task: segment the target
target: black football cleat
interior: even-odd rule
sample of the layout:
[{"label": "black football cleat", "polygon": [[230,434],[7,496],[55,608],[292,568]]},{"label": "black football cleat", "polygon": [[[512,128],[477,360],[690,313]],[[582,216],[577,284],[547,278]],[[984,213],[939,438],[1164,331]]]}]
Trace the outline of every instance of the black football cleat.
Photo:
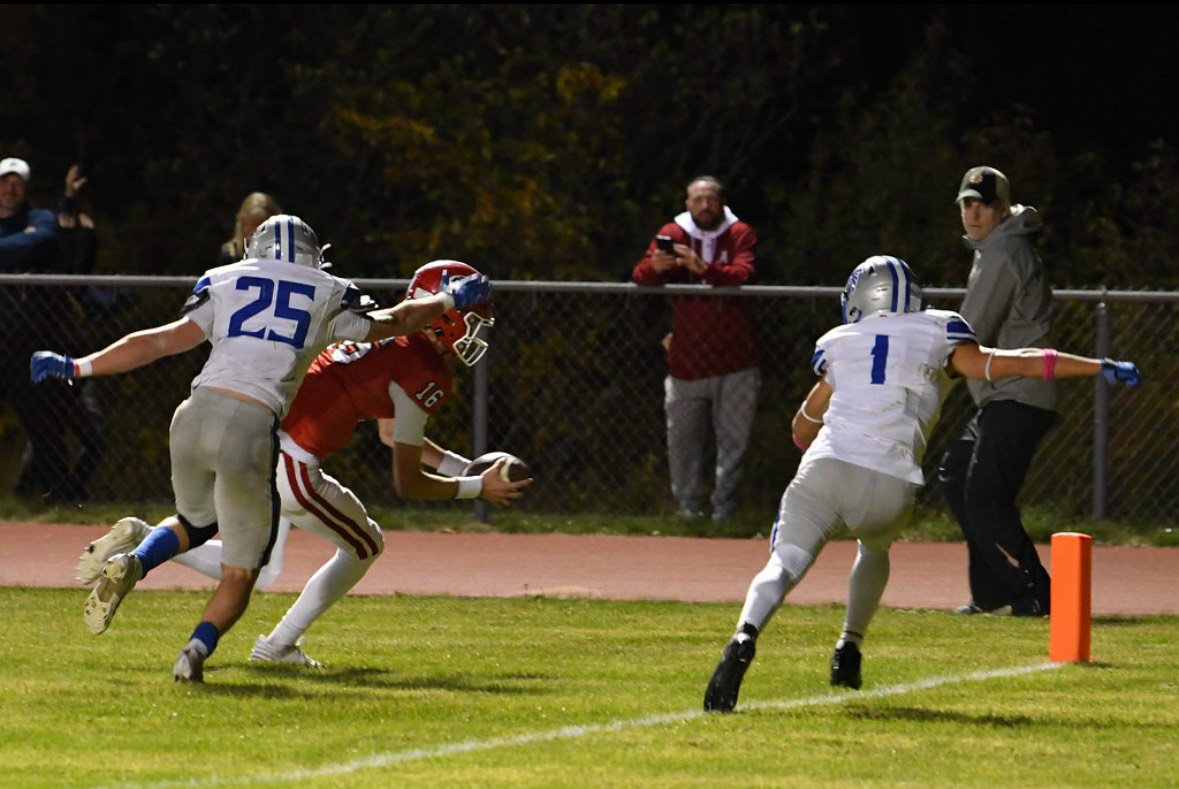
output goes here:
[{"label": "black football cleat", "polygon": [[836,648],[832,658],[830,670],[830,685],[838,687],[844,687],[860,690],[862,682],[861,673],[862,654],[854,642],[846,641],[843,645]]},{"label": "black football cleat", "polygon": [[1018,617],[1046,617],[1050,615],[1050,598],[1046,596],[1040,597],[1031,596],[1033,597],[1020,598],[1013,600],[1010,607],[1012,615]]},{"label": "black football cleat", "polygon": [[726,646],[722,656],[706,688],[703,707],[706,712],[732,712],[736,704],[741,683],[746,672],[755,654],[755,640],[743,634],[731,640]]}]

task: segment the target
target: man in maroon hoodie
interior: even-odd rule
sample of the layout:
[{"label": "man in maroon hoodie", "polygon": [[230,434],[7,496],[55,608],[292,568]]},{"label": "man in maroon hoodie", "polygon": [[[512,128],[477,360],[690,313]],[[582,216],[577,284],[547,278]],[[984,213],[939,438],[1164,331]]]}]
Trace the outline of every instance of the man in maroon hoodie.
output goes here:
[{"label": "man in maroon hoodie", "polygon": [[[716,478],[711,498],[713,521],[723,521],[735,515],[738,487],[752,425],[761,378],[757,366],[756,330],[753,301],[738,297],[684,295],[673,297],[672,333],[667,338],[668,375],[665,385],[669,461],[672,491],[682,517],[700,518],[709,499],[706,472],[712,433],[715,433]],[[756,238],[752,228],[739,220],[725,204],[723,185],[713,176],[699,176],[687,185],[686,210],[662,227],[631,275],[638,285],[697,284],[726,287],[745,285],[753,278]]]}]

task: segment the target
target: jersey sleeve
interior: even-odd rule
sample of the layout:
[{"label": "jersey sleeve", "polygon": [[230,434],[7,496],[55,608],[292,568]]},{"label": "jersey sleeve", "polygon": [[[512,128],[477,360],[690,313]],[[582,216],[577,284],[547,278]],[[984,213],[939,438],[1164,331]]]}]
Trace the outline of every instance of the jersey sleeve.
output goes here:
[{"label": "jersey sleeve", "polygon": [[826,374],[828,367],[828,362],[825,350],[821,346],[816,346],[811,361],[811,367],[816,376],[821,377]]},{"label": "jersey sleeve", "polygon": [[957,313],[947,312],[945,319],[945,339],[949,345],[954,346],[966,343],[978,344],[979,341],[974,330],[968,321]]},{"label": "jersey sleeve", "polygon": [[368,335],[372,325],[372,320],[364,314],[371,299],[366,303],[366,296],[350,281],[334,278],[339,301],[332,309],[333,315],[328,336],[332,340],[364,340]]},{"label": "jersey sleeve", "polygon": [[211,279],[207,274],[199,279],[181,309],[181,314],[200,327],[207,338],[212,333],[214,317],[211,295]]},{"label": "jersey sleeve", "polygon": [[345,289],[341,301],[341,305],[344,310],[359,314],[365,314],[379,308],[377,302],[366,293],[362,291],[349,281],[344,281]]},{"label": "jersey sleeve", "polygon": [[841,327],[837,327],[826,332],[816,341],[810,364],[813,373],[819,377],[824,377],[830,372],[831,356],[835,340],[839,333]]},{"label": "jersey sleeve", "polygon": [[425,426],[429,415],[401,385],[396,382],[389,382],[389,392],[395,408],[395,415],[393,438],[394,442],[415,446],[423,446],[425,441]]}]

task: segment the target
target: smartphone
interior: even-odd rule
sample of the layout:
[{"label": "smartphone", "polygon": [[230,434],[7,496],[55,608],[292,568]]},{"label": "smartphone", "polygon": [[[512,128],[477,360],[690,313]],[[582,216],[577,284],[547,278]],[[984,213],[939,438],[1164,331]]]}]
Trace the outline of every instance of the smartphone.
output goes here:
[{"label": "smartphone", "polygon": [[657,249],[668,254],[675,255],[672,237],[665,235],[657,235],[655,238]]}]

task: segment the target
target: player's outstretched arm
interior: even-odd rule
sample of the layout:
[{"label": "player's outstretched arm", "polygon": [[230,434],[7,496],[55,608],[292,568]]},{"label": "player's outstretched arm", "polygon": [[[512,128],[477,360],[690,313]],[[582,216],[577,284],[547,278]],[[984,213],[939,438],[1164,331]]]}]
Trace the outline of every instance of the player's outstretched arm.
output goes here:
[{"label": "player's outstretched arm", "polygon": [[992,349],[974,344],[964,344],[957,347],[950,358],[950,369],[966,378],[992,380],[1013,377],[1040,378],[1044,379],[1086,377],[1103,374],[1109,383],[1124,383],[1130,386],[1138,385],[1141,376],[1134,362],[1084,357],[1051,349],[1030,348],[1007,350]]},{"label": "player's outstretched arm", "polygon": [[185,317],[170,324],[129,334],[102,350],[78,359],[48,351],[34,352],[30,362],[30,375],[33,383],[39,383],[49,378],[73,379],[82,377],[111,375],[129,371],[149,364],[161,358],[190,350],[205,341],[205,334],[197,324]]},{"label": "player's outstretched arm", "polygon": [[455,308],[462,310],[490,302],[491,281],[484,275],[472,275],[451,280],[444,271],[440,292],[424,298],[407,299],[393,307],[368,313],[373,323],[365,340],[371,342],[415,333],[425,328],[430,321]]},{"label": "player's outstretched arm", "polygon": [[366,342],[374,342],[394,337],[412,334],[425,328],[429,322],[445,313],[449,308],[441,293],[426,298],[406,300],[393,307],[375,311],[367,315],[373,322],[365,338]]}]

